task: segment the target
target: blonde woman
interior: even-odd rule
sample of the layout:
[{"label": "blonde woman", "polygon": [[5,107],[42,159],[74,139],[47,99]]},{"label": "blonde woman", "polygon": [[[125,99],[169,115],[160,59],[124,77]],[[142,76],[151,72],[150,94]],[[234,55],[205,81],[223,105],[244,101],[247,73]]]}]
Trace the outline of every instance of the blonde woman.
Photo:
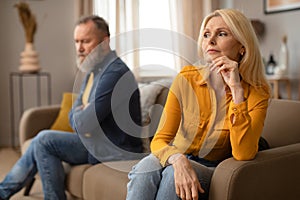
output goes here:
[{"label": "blonde woman", "polygon": [[127,200],[139,199],[148,200],[159,199],[163,200],[170,199],[183,199],[187,200],[208,199],[209,188],[211,177],[216,166],[223,160],[232,156],[237,160],[252,160],[258,151],[258,142],[262,131],[270,96],[270,89],[264,74],[262,58],[255,33],[248,19],[239,11],[232,9],[217,10],[206,17],[201,26],[199,38],[199,55],[203,62],[203,66],[185,66],[175,79],[170,90],[159,127],[151,143],[151,154],[138,163],[129,174]]}]

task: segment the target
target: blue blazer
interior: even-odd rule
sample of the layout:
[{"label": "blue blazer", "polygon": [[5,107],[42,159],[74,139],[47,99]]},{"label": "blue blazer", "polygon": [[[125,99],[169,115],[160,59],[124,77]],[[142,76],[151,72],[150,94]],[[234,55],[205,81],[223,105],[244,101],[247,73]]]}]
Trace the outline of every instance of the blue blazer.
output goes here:
[{"label": "blue blazer", "polygon": [[[137,159],[144,156],[142,153],[143,150],[141,138],[141,117],[140,96],[137,84],[133,74],[122,60],[118,57],[114,51],[111,51],[102,62],[97,64],[90,73],[88,73],[82,84],[80,92],[69,114],[70,123],[91,155],[89,158],[90,163],[118,160]],[[77,108],[82,105],[82,96],[88,79],[91,72],[95,73],[93,83],[88,102],[89,104],[84,110]]]}]

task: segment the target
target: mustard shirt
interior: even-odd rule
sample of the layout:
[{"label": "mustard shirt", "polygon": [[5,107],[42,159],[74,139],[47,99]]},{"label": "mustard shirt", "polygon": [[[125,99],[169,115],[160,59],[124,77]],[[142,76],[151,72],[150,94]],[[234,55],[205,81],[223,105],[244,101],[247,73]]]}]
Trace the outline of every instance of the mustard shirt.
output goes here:
[{"label": "mustard shirt", "polygon": [[226,97],[222,101],[217,103],[216,95],[213,89],[208,86],[207,80],[209,72],[206,67],[185,66],[175,79],[170,89],[161,119],[156,133],[151,143],[151,152],[158,157],[162,165],[166,166],[168,158],[172,155],[177,153],[190,154],[214,161],[226,159],[232,155],[237,160],[249,160],[254,158],[258,150],[258,141],[263,128],[270,96],[266,89],[262,87],[254,87],[243,81],[241,82],[244,90],[244,97],[245,101],[239,104],[233,103],[230,91],[226,91]]}]

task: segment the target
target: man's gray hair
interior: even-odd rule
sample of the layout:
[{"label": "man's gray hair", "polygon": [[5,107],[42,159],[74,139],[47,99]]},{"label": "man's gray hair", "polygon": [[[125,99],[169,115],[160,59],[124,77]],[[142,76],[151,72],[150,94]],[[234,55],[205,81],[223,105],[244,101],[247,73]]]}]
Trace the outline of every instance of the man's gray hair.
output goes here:
[{"label": "man's gray hair", "polygon": [[109,28],[108,24],[103,18],[96,15],[89,15],[91,16],[86,16],[81,18],[77,21],[76,25],[84,24],[88,22],[89,21],[93,21],[97,28],[98,29],[102,31],[103,33],[109,37],[110,35]]}]

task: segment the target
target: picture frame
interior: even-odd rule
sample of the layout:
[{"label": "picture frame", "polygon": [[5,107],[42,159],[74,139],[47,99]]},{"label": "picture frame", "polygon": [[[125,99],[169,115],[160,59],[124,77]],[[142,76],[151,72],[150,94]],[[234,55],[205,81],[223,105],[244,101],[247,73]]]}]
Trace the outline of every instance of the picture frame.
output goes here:
[{"label": "picture frame", "polygon": [[267,14],[277,13],[282,12],[295,10],[300,9],[300,0],[265,0],[263,1],[264,9],[264,13]]}]

